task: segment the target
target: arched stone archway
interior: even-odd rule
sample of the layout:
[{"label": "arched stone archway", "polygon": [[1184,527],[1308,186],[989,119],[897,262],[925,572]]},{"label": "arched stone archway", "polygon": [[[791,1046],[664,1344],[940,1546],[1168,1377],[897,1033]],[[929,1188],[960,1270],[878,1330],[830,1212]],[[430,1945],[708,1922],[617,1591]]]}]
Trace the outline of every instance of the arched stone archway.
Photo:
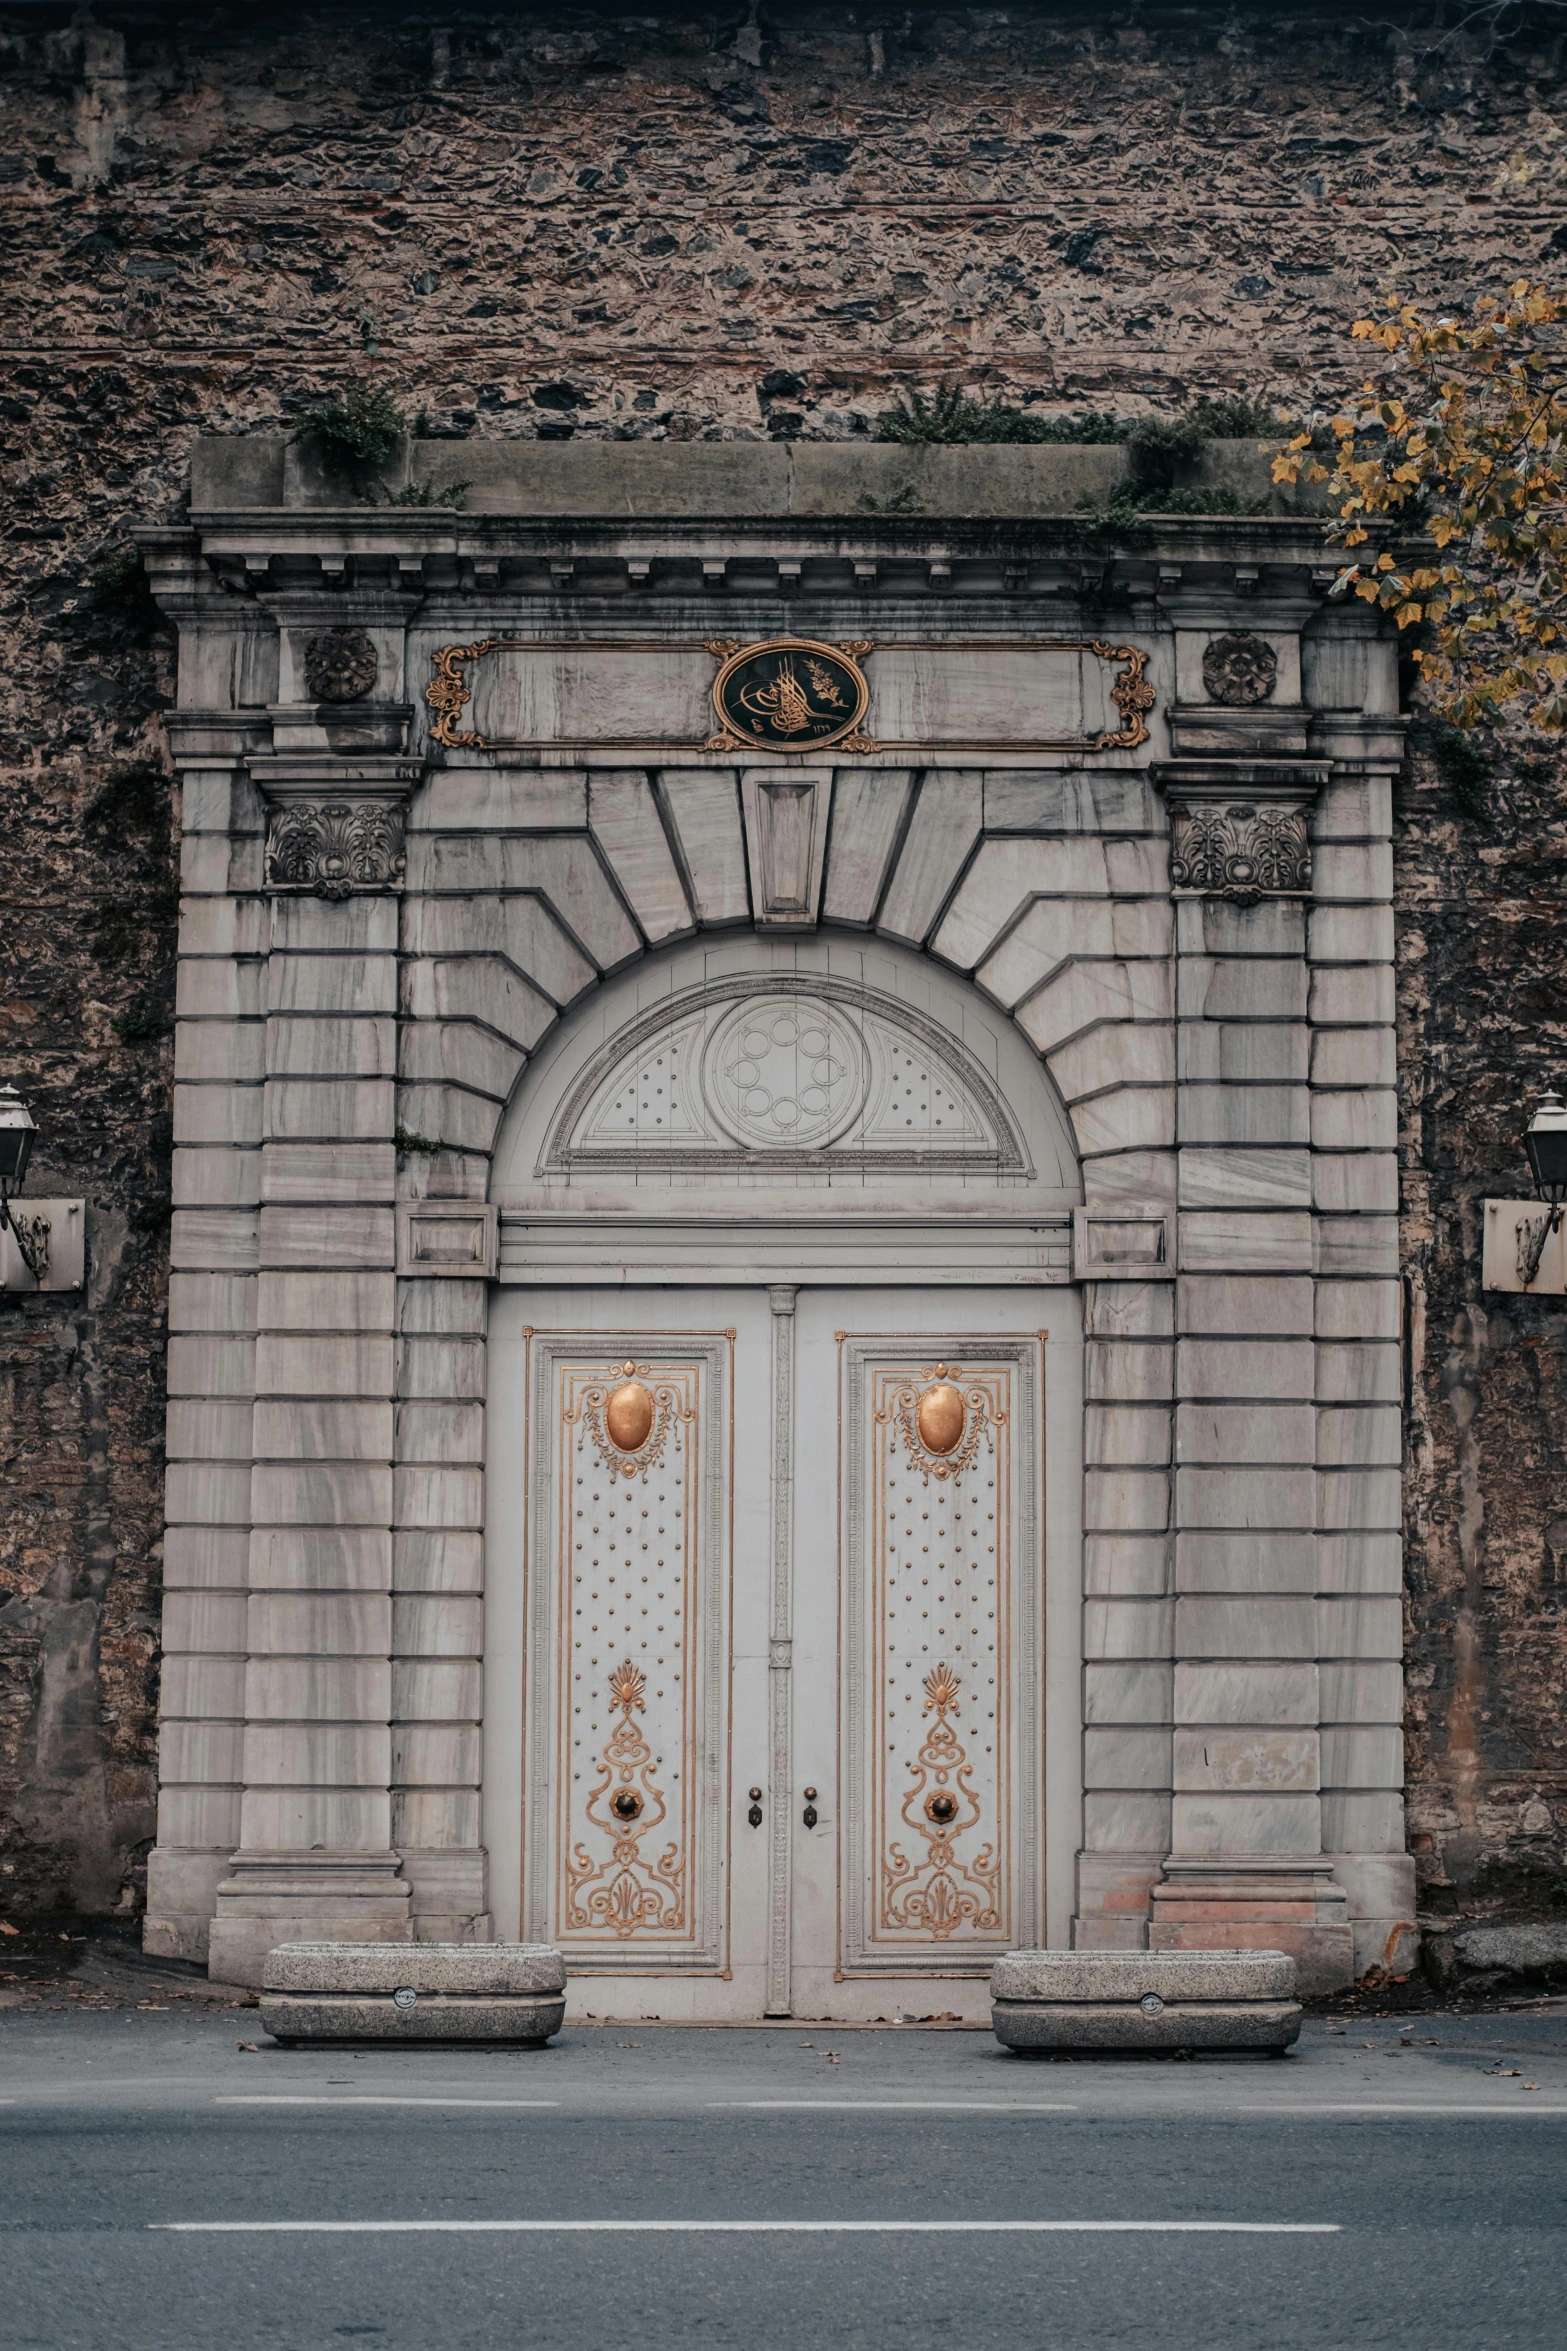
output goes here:
[{"label": "arched stone archway", "polygon": [[[491,1190],[500,1214],[499,1277],[489,1316],[484,1837],[496,1931],[560,1943],[588,2006],[629,1997],[640,2014],[875,2014],[909,2002],[980,2014],[995,1953],[1070,1928],[1081,1821],[1081,1296],[1070,1286],[1072,1213],[1081,1196],[1071,1128],[1039,1057],[1003,1012],[926,956],[839,930],[783,939],[741,931],[663,949],[605,982],[541,1044],[497,1135]],[[677,1397],[683,1408],[665,1432],[646,1407],[621,1489],[602,1413],[612,1392]],[[602,1809],[619,1787],[624,1803],[657,1803],[659,1871]],[[957,1398],[944,1454],[921,1451],[916,1425],[924,1397]],[[688,1446],[706,1453],[706,1517],[682,1498]],[[639,1675],[636,1717],[615,1711],[628,1669]],[[668,1785],[659,1759],[691,1757]]]},{"label": "arched stone archway", "polygon": [[[505,1199],[491,1173],[509,1102],[596,992],[661,955],[856,937],[964,990],[1048,1074],[1082,1190],[1037,1248],[1083,1301],[1082,1819],[1069,1931],[1082,1941],[1284,1941],[1326,1981],[1362,1960],[1393,1950],[1409,1895],[1398,1788],[1396,1279],[1388,780],[1399,753],[1393,661],[1372,616],[1324,604],[1315,528],[1288,521],[1165,524],[1118,560],[1125,643],[1079,633],[1080,579],[1037,483],[1011,520],[781,513],[714,521],[698,452],[653,452],[676,516],[633,495],[631,452],[607,508],[555,521],[528,512],[501,451],[482,515],[345,514],[310,505],[281,445],[222,443],[198,452],[190,526],[142,534],[152,577],[181,634],[181,707],[168,721],[184,795],[161,1793],[147,1936],[241,1977],[285,1934],[488,1933],[482,1826],[486,1332],[493,1284],[543,1246],[548,1200]],[[713,720],[710,595],[723,589],[735,628],[829,638],[870,664],[866,730],[810,755],[750,753]],[[349,707],[312,701],[310,643],[325,623],[353,634],[372,691]],[[1264,703],[1216,701],[1202,651],[1240,629],[1268,647]],[[535,1188],[588,1187],[615,1104],[588,1104]],[[711,1153],[755,1148],[711,1096],[697,1141]],[[898,1207],[963,1183],[948,1168],[903,1168]],[[1017,1271],[997,1215],[994,1264]]]}]

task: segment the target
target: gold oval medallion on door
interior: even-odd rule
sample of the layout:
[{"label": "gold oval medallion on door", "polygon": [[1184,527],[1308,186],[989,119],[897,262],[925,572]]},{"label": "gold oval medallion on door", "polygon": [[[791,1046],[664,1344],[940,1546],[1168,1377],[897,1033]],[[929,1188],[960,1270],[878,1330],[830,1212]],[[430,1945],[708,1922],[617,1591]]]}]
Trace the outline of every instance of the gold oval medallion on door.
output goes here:
[{"label": "gold oval medallion on door", "polygon": [[963,1399],[957,1387],[943,1376],[946,1365],[937,1365],[938,1381],[921,1394],[916,1410],[916,1427],[920,1441],[928,1453],[938,1457],[947,1457],[958,1447],[964,1434],[966,1415]]},{"label": "gold oval medallion on door", "polygon": [[[628,1454],[640,1450],[651,1432],[654,1418],[654,1399],[648,1388],[636,1378],[627,1378],[609,1395],[604,1408],[604,1424],[607,1435],[620,1452]],[[628,1361],[624,1369],[629,1373],[633,1368]]]}]

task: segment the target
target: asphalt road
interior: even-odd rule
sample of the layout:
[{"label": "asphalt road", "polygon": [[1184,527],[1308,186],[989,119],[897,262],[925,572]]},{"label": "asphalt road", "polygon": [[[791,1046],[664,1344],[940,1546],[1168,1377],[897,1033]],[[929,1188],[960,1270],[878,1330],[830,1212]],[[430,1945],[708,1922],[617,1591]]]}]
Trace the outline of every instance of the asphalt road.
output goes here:
[{"label": "asphalt road", "polygon": [[677,2346],[929,2351],[1376,2347],[1552,2347],[1567,2343],[1567,2002],[1515,2014],[1310,2023],[1301,2052],[1286,2059],[1029,2061],[970,2031],[678,2030],[622,2025],[573,2027],[546,2052],[278,2050],[250,2010],[203,2012],[155,2005],[0,2015],[0,2345],[35,2351],[226,2351],[343,2345],[660,2351]]}]

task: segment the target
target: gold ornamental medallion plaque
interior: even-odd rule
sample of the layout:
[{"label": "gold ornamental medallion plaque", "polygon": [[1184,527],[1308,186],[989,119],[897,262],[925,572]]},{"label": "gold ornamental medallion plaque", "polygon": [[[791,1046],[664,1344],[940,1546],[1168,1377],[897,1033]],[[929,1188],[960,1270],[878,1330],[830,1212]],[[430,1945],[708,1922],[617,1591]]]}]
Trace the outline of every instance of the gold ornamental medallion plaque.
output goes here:
[{"label": "gold ornamental medallion plaque", "polygon": [[831,748],[868,752],[878,747],[861,731],[870,693],[861,662],[874,648],[869,640],[835,644],[781,637],[745,647],[732,640],[708,640],[707,649],[721,661],[711,694],[719,729],[704,748],[794,753]]}]

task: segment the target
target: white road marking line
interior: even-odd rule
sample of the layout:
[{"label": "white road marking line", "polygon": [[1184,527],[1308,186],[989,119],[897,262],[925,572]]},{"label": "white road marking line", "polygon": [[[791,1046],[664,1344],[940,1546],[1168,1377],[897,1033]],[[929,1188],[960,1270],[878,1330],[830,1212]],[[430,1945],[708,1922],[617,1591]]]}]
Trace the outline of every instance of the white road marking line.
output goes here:
[{"label": "white road marking line", "polygon": [[[1418,2119],[1430,2115],[1437,2121],[1449,2121],[1452,2116],[1472,2115],[1489,2122],[1500,2116],[1563,2116],[1567,2113],[1567,2106],[1540,2106],[1522,2099],[1514,2106],[1334,2106],[1224,2106],[1216,2117],[1225,2123],[1235,2123],[1255,2114],[1257,2121],[1292,2121],[1293,2116],[1373,2116],[1383,2124],[1391,2113]],[[1201,2121],[1201,2109],[1185,2109],[1183,2121]],[[1163,2116],[1152,2116],[1145,2108],[1136,2121],[1163,2121]],[[1174,2119],[1177,2111],[1173,2105],[1169,2116]]]},{"label": "white road marking line", "polygon": [[1141,2233],[1316,2234],[1341,2233],[1341,2224],[1181,2220],[776,2220],[525,2219],[519,2220],[303,2221],[252,2220],[147,2224],[151,2231],[166,2233],[603,2233],[914,2233]]},{"label": "white road marking line", "polygon": [[331,2094],[221,2094],[212,2101],[217,2106],[354,2107],[368,2106],[493,2108],[506,2109],[557,2109],[561,2102],[531,2099],[475,2098],[461,2095]]},{"label": "white road marking line", "polygon": [[965,2112],[998,2114],[1075,2113],[1080,2110],[1072,2104],[941,2100],[807,2099],[750,2099],[706,2102],[710,2108],[756,2111],[942,2112]]}]

